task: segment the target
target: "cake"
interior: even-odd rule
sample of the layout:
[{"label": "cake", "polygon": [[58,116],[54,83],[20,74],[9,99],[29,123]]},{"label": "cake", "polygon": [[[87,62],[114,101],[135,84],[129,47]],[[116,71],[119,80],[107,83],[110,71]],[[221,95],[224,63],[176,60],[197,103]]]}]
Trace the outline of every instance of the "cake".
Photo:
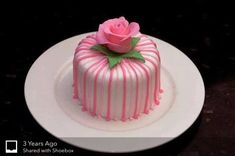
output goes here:
[{"label": "cake", "polygon": [[129,23],[124,17],[110,19],[99,25],[98,31],[93,34],[87,36],[80,41],[75,51],[73,62],[73,98],[78,99],[83,111],[88,112],[91,116],[105,118],[107,121],[112,120],[118,120],[125,121],[129,119],[137,119],[142,114],[147,114],[159,104],[159,97],[161,92],[160,83],[160,71],[161,63],[159,52],[155,43],[146,35],[139,33],[139,24],[134,22]]}]

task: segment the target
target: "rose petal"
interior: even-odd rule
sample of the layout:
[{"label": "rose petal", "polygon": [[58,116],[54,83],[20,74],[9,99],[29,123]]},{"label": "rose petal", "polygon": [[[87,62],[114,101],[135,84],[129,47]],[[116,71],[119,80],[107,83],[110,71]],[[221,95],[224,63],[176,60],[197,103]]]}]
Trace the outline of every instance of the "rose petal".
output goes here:
[{"label": "rose petal", "polygon": [[124,35],[122,35],[116,34],[110,31],[110,29],[106,28],[105,27],[104,32],[105,38],[110,42],[112,42],[116,44],[118,44],[124,39],[128,38],[130,36]]},{"label": "rose petal", "polygon": [[122,20],[127,21],[124,16],[122,16],[117,19]]},{"label": "rose petal", "polygon": [[103,25],[100,24],[99,27],[99,29],[97,33],[96,34],[96,39],[98,44],[106,44],[108,41],[105,36],[104,31]]},{"label": "rose petal", "polygon": [[122,35],[123,33],[124,32],[125,32],[128,27],[125,26],[123,22],[118,22],[120,23],[115,23],[115,25],[111,27],[110,31],[111,29],[111,33],[112,32],[116,34],[118,34]]},{"label": "rose petal", "polygon": [[118,44],[112,43],[113,42],[107,43],[108,48],[116,52],[121,53],[126,53],[127,52],[132,48],[130,42],[131,42],[131,38],[129,38],[125,40]]},{"label": "rose petal", "polygon": [[[109,34],[105,34],[109,42],[115,43],[116,44],[120,44],[124,37],[125,36],[118,36],[111,33]],[[126,38],[128,38],[127,36]]]},{"label": "rose petal", "polygon": [[131,22],[129,26],[130,34],[131,36],[135,35],[139,32],[140,28],[138,23],[134,22]]},{"label": "rose petal", "polygon": [[123,22],[124,26],[127,27],[128,27],[129,23],[123,16],[118,19],[122,20],[120,21]]},{"label": "rose petal", "polygon": [[131,35],[127,34],[128,35],[124,34],[117,34],[112,32],[109,28],[105,28],[104,31],[105,34],[109,34],[117,37],[117,38],[121,38],[125,37],[125,38]]}]

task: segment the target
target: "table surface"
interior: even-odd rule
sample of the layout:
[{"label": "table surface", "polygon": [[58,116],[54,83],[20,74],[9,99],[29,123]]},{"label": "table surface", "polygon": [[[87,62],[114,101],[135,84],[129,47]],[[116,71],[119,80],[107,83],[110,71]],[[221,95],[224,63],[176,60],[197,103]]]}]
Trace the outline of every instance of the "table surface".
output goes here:
[{"label": "table surface", "polygon": [[204,107],[199,117],[196,121],[186,132],[176,139],[171,142],[156,148],[139,152],[141,154],[145,154],[156,153],[160,155],[190,155],[194,156],[203,155],[235,155],[235,113],[235,54],[233,45],[234,33],[234,18],[233,11],[229,4],[223,5],[212,6],[208,3],[201,1],[196,1],[185,7],[155,7],[147,6],[151,9],[144,11],[137,7],[132,9],[103,7],[103,9],[95,8],[88,14],[88,10],[83,11],[76,5],[72,3],[65,3],[59,7],[55,7],[48,5],[33,4],[34,7],[28,7],[23,4],[20,8],[17,4],[1,11],[0,17],[1,21],[0,31],[1,49],[1,61],[3,69],[1,69],[0,110],[0,124],[1,132],[0,141],[2,146],[4,139],[16,139],[20,142],[27,140],[39,141],[43,140],[56,141],[62,147],[71,148],[77,153],[86,154],[103,155],[103,153],[97,153],[74,147],[64,143],[52,136],[41,127],[32,117],[26,105],[24,97],[24,82],[28,71],[33,62],[47,49],[58,42],[70,37],[87,32],[96,31],[99,23],[101,23],[107,19],[121,16],[125,16],[130,21],[135,21],[139,23],[141,27],[141,32],[161,39],[173,45],[185,53],[195,64],[199,70],[204,80],[206,91]]}]

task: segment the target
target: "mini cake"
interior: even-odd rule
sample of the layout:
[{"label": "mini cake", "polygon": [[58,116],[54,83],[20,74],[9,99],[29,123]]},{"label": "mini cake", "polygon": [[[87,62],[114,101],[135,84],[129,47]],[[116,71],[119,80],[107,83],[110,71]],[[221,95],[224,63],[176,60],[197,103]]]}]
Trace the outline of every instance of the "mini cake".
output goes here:
[{"label": "mini cake", "polygon": [[73,88],[74,98],[79,100],[82,106],[82,110],[87,112],[94,116],[102,117],[109,121],[110,120],[120,120],[125,121],[128,119],[136,119],[143,113],[148,114],[150,110],[159,104],[159,95],[161,91],[160,86],[160,57],[155,43],[145,35],[140,33],[138,23],[133,22],[129,23],[124,17],[117,18],[108,20],[99,26],[99,30],[95,33],[81,40],[76,49],[73,61]]}]

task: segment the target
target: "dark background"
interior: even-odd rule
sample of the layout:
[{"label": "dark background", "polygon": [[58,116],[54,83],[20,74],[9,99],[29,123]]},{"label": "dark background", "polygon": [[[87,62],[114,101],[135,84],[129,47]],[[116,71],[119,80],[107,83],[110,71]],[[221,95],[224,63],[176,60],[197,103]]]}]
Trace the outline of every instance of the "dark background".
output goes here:
[{"label": "dark background", "polygon": [[130,2],[132,4],[127,6],[127,2],[115,1],[110,1],[104,5],[100,3],[89,2],[89,4],[76,4],[71,1],[67,2],[57,2],[51,5],[47,3],[43,4],[35,2],[31,4],[10,2],[10,4],[0,4],[0,50],[1,54],[0,87],[0,129],[1,153],[3,152],[5,139],[32,140],[38,141],[42,140],[57,141],[60,146],[74,149],[77,154],[86,154],[103,155],[103,153],[97,153],[78,148],[68,145],[53,137],[37,124],[31,115],[26,105],[24,97],[24,82],[28,71],[33,62],[46,50],[58,42],[70,37],[80,34],[97,30],[99,24],[108,19],[117,17],[124,16],[130,21],[135,21],[139,23],[141,27],[141,32],[161,39],[173,45],[185,53],[195,64],[198,68],[204,80],[206,91],[204,107],[199,117],[193,125],[182,135],[173,141],[162,146],[148,150],[132,154],[147,154],[191,156],[208,155],[235,155],[235,67],[234,34],[234,11],[233,4],[226,1],[219,2],[198,0],[185,3],[178,3],[167,2],[163,4],[157,1],[155,3],[146,1],[141,3],[136,1]]}]

